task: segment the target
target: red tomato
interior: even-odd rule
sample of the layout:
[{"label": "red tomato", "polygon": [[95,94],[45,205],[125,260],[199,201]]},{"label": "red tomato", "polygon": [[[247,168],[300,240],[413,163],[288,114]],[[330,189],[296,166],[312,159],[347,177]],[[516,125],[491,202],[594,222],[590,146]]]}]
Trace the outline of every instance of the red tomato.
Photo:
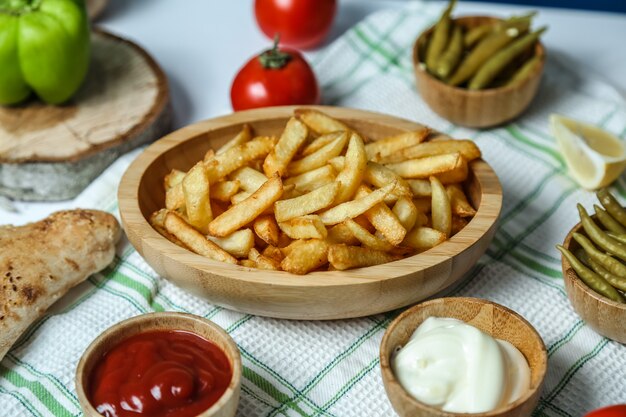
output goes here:
[{"label": "red tomato", "polygon": [[284,105],[311,104],[320,104],[320,92],[315,75],[308,64],[299,52],[292,50],[278,49],[276,42],[274,47],[251,59],[241,68],[235,78],[231,87],[231,100],[232,106],[235,111],[253,108]]},{"label": "red tomato", "polygon": [[256,19],[261,29],[269,38],[273,38],[276,34],[280,35],[282,44],[301,49],[307,49],[319,45],[326,37],[332,24],[336,10],[336,0],[255,0],[255,13]]},{"label": "red tomato", "polygon": [[585,417],[626,417],[626,404],[621,404],[619,405],[615,405],[602,408],[593,411],[585,415]]}]

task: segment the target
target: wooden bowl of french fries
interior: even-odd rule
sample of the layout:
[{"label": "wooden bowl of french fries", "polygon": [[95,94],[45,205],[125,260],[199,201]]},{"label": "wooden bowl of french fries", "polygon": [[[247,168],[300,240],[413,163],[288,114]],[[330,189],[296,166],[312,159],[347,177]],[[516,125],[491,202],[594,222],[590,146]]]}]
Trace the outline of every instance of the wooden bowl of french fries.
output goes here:
[{"label": "wooden bowl of french fries", "polygon": [[178,285],[218,305],[253,314],[290,319],[336,319],[370,315],[402,307],[431,296],[458,281],[484,253],[492,239],[502,204],[502,193],[496,174],[480,157],[480,151],[471,140],[452,140],[416,123],[386,115],[353,109],[318,106],[299,108],[288,106],[250,110],[201,122],[178,130],[151,145],[129,166],[119,186],[118,197],[122,223],[131,243],[156,271]]},{"label": "wooden bowl of french fries", "polygon": [[[541,42],[536,42],[535,46],[529,50],[509,66],[522,68],[525,60],[533,59],[534,65],[524,76],[517,80],[508,82],[503,75],[503,81],[496,80],[496,85],[488,88],[474,90],[458,86],[451,85],[432,75],[424,65],[427,45],[433,31],[432,27],[419,36],[414,45],[413,52],[413,58],[417,89],[423,99],[433,111],[453,123],[474,128],[482,128],[500,125],[517,117],[528,107],[538,90],[543,71],[545,59],[545,50]],[[502,22],[499,18],[484,16],[468,16],[453,19],[454,23],[468,32],[471,28]]]}]

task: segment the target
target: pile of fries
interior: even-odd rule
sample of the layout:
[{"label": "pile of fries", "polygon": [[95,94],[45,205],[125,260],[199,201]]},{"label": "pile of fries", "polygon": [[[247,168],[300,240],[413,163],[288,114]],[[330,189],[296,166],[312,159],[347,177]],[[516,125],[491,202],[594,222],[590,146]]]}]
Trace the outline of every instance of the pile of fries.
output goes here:
[{"label": "pile of fries", "polygon": [[468,177],[468,162],[481,156],[480,150],[470,140],[436,140],[425,142],[431,132],[425,128],[367,143],[363,136],[342,122],[316,110],[299,109],[287,123],[280,137],[254,136],[250,126],[245,125],[240,133],[216,151],[211,150],[187,172],[172,170],[164,179],[166,194],[165,208],[153,213],[150,220],[154,228],[171,241],[196,253],[217,260],[247,267],[303,274],[316,270],[342,270],[386,263],[421,252],[441,243],[464,227],[476,212],[467,199],[461,184]]}]

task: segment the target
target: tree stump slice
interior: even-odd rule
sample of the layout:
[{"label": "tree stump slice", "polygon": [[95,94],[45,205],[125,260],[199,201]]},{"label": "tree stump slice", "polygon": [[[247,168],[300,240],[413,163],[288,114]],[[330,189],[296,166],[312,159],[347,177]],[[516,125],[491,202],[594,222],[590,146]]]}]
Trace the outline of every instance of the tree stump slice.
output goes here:
[{"label": "tree stump slice", "polygon": [[73,198],[120,155],[136,147],[161,137],[171,129],[171,110],[166,77],[158,65],[143,49],[131,42],[100,30],[92,32],[92,58],[89,72],[83,85],[74,98],[64,106],[49,106],[35,99],[17,107],[0,107],[0,194],[13,199],[37,201],[63,200]]}]

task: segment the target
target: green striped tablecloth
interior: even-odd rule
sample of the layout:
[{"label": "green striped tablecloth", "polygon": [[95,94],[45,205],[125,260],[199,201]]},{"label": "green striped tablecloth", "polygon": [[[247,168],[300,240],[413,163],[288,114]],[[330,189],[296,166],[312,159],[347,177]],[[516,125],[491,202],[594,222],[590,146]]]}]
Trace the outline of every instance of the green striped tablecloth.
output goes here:
[{"label": "green striped tablecloth", "polygon": [[[557,51],[551,51],[541,92],[526,115],[515,123],[493,130],[472,131],[454,126],[430,112],[414,91],[411,61],[411,45],[416,35],[436,19],[442,6],[411,2],[406,9],[385,11],[370,16],[330,46],[311,56],[328,104],[362,108],[393,114],[425,123],[455,137],[473,137],[499,176],[504,190],[504,206],[499,229],[487,253],[470,272],[466,280],[448,294],[481,297],[509,306],[527,318],[542,335],[549,352],[549,369],[536,416],[579,416],[591,409],[612,403],[626,402],[626,347],[594,334],[571,309],[563,287],[559,257],[554,247],[577,220],[576,201],[590,207],[596,198],[591,193],[580,190],[569,177],[546,124],[549,113],[558,112],[596,124],[626,137],[626,107],[612,88],[586,77],[582,70],[570,67]],[[165,310],[189,312],[209,318],[227,330],[240,346],[244,365],[242,395],[238,416],[394,416],[393,411],[385,395],[379,372],[378,347],[385,328],[398,312],[358,319],[323,322],[290,321],[256,317],[220,308],[190,295],[158,276],[124,239],[111,266],[72,290],[27,332],[0,364],[0,417],[81,416],[72,378],[78,361],[88,344],[103,330],[121,320],[142,313]],[[78,205],[117,212],[116,187],[125,168],[136,155],[136,151],[119,159],[75,201]],[[626,185],[621,178],[612,189],[625,202]]]}]

